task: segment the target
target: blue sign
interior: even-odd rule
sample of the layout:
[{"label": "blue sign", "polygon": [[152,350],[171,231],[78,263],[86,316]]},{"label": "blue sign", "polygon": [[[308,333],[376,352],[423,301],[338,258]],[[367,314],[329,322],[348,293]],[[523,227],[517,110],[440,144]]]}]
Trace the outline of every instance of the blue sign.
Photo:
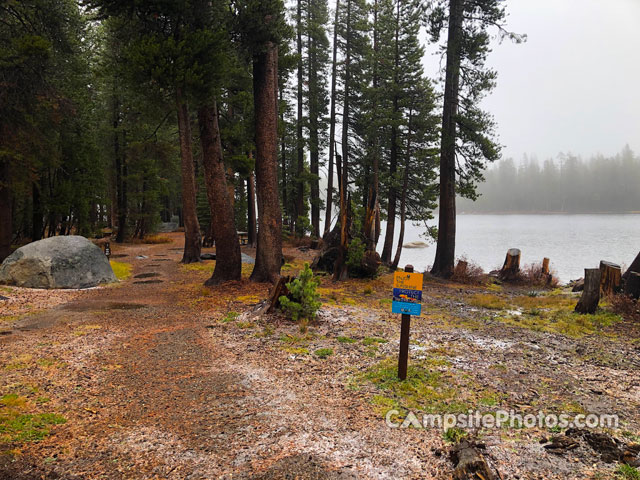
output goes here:
[{"label": "blue sign", "polygon": [[418,317],[421,313],[421,303],[404,302],[398,301],[392,301],[392,313],[413,315]]},{"label": "blue sign", "polygon": [[397,302],[416,303],[420,303],[422,296],[422,290],[413,290],[398,288],[393,288],[393,301]]}]

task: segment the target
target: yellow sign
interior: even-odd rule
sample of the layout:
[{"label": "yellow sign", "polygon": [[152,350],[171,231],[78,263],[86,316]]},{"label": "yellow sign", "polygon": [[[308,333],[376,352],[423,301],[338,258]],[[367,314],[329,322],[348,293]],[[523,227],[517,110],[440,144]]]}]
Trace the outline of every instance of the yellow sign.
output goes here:
[{"label": "yellow sign", "polygon": [[398,271],[394,273],[394,283],[393,287],[395,288],[411,290],[422,290],[423,286],[423,273],[407,273]]}]

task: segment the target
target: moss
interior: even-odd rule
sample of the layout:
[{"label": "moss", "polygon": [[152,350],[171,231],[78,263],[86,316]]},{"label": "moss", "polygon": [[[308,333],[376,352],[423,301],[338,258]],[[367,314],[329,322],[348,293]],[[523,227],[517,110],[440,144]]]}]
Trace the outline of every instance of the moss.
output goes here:
[{"label": "moss", "polygon": [[239,313],[234,311],[230,311],[225,314],[225,315],[221,320],[221,322],[226,323],[228,323],[234,321],[238,318],[239,314]]},{"label": "moss", "polygon": [[73,333],[76,336],[83,336],[88,334],[92,331],[101,329],[102,327],[99,325],[82,325],[75,329]]},{"label": "moss", "polygon": [[115,260],[110,260],[110,264],[113,271],[117,279],[121,281],[129,278],[132,274],[132,266],[130,263],[114,261]]},{"label": "moss", "polygon": [[239,322],[236,324],[238,328],[243,329],[248,329],[256,327],[254,326],[256,325],[252,322]]},{"label": "moss", "polygon": [[443,434],[443,439],[448,443],[457,443],[466,437],[467,437],[468,433],[462,429],[457,427],[453,427],[447,429]]},{"label": "moss", "polygon": [[59,415],[52,413],[28,413],[29,403],[26,398],[15,394],[8,394],[0,398],[0,444],[5,443],[18,443],[42,440],[50,434],[50,427],[54,425],[65,423],[66,419]]},{"label": "moss", "polygon": [[606,328],[621,320],[619,316],[610,312],[600,311],[593,315],[583,315],[575,313],[572,310],[565,308],[557,309],[541,310],[533,313],[527,312],[518,316],[500,317],[496,318],[503,323],[533,330],[561,334],[570,337],[577,338],[600,333]]},{"label": "moss", "polygon": [[322,359],[326,358],[332,355],[333,355],[333,349],[329,348],[320,348],[315,351],[314,354],[318,357]]},{"label": "moss", "polygon": [[23,369],[28,367],[32,360],[32,355],[28,354],[22,354],[15,357],[13,357],[11,361],[3,366],[7,370],[18,370]]}]

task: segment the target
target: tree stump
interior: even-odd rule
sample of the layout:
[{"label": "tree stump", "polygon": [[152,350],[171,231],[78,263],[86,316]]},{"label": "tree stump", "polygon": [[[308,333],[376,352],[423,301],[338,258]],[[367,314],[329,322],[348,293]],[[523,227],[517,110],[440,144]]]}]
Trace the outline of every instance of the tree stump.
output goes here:
[{"label": "tree stump", "polygon": [[601,295],[611,295],[619,291],[621,283],[621,267],[618,265],[611,262],[601,261],[600,266],[601,276],[600,281]]},{"label": "tree stump", "polygon": [[630,266],[622,277],[623,281],[627,281],[632,272],[640,273],[640,253],[638,253],[638,254]]},{"label": "tree stump", "polygon": [[268,304],[267,313],[273,312],[280,304],[279,300],[280,296],[287,296],[289,292],[286,284],[292,281],[293,277],[289,276],[280,276],[278,281],[275,285],[270,293]]},{"label": "tree stump", "polygon": [[503,267],[502,268],[499,275],[502,280],[513,280],[518,278],[520,269],[520,262],[521,252],[518,248],[513,248],[508,250]]},{"label": "tree stump", "polygon": [[462,279],[466,277],[468,266],[468,262],[463,260],[459,260],[454,270],[454,277],[458,279]]},{"label": "tree stump", "polygon": [[578,303],[575,308],[575,312],[583,314],[594,314],[598,306],[600,295],[600,286],[601,270],[597,268],[595,269],[585,269],[585,276],[583,293]]},{"label": "tree stump", "polygon": [[549,269],[549,267],[550,259],[545,257],[546,258],[543,258],[542,266],[542,270],[541,272],[543,276],[548,276],[550,272]]},{"label": "tree stump", "polygon": [[640,273],[636,272],[629,272],[629,275],[625,281],[624,286],[624,291],[625,295],[630,296],[637,300],[640,298]]}]

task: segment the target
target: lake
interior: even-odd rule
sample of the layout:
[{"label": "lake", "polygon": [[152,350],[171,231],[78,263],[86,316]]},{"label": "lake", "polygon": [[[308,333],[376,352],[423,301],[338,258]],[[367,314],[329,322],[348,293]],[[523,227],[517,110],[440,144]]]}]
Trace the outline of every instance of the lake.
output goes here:
[{"label": "lake", "polygon": [[[551,266],[562,283],[582,277],[585,269],[598,267],[600,260],[608,260],[626,266],[631,263],[640,250],[640,215],[629,214],[611,215],[592,214],[576,215],[466,215],[462,214],[458,216],[457,227],[456,257],[465,256],[482,267],[487,272],[501,267],[508,248],[519,248],[522,252],[521,265],[542,261],[545,256],[550,258]],[[435,243],[431,243],[427,248],[413,249],[403,248],[400,265],[412,264],[417,271],[423,271],[432,265],[435,254]],[[408,222],[404,242],[426,241],[422,235],[425,230]],[[385,225],[384,223],[378,251],[382,249]],[[396,241],[400,230],[396,225]]]}]

